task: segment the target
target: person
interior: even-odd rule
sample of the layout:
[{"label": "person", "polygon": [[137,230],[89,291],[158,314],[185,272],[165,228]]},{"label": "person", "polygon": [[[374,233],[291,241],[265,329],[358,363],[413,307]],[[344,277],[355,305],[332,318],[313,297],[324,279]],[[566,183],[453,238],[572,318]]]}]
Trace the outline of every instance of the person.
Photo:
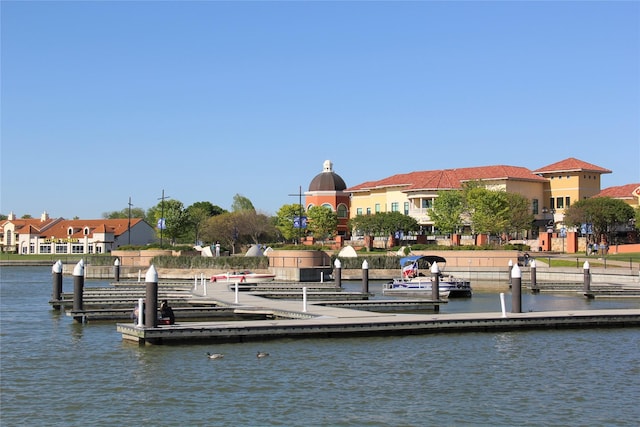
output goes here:
[{"label": "person", "polygon": [[166,321],[167,319],[169,324],[171,324],[171,325],[175,323],[175,317],[174,313],[172,309],[168,304],[168,300],[163,300],[161,304],[161,318]]},{"label": "person", "polygon": [[[136,304],[130,316],[131,318],[134,322],[134,324],[138,324],[138,320],[140,315],[139,310],[139,306],[140,305]],[[142,319],[142,323],[144,323],[144,309],[143,307]]]},{"label": "person", "polygon": [[216,257],[220,257],[220,246],[221,248],[219,241],[216,241],[215,246],[215,255]]}]

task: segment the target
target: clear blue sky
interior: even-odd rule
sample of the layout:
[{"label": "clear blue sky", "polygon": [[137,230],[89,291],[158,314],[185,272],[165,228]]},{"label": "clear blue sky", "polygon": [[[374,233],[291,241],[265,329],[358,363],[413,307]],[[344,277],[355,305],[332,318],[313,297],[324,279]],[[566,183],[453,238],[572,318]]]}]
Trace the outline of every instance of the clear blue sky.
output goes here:
[{"label": "clear blue sky", "polygon": [[1,1],[1,186],[0,213],[38,216],[45,210],[53,217],[97,219],[105,212],[126,209],[130,196],[134,206],[145,210],[157,204],[162,193],[187,205],[204,200],[229,210],[236,193],[249,198],[258,210],[273,215],[282,205],[299,202],[295,194],[301,185],[304,192],[327,158],[349,186],[409,171],[506,164],[536,169],[572,156],[614,171],[604,176],[602,188],[640,182],[640,1],[585,2],[337,1],[324,2],[118,1],[23,2]]}]

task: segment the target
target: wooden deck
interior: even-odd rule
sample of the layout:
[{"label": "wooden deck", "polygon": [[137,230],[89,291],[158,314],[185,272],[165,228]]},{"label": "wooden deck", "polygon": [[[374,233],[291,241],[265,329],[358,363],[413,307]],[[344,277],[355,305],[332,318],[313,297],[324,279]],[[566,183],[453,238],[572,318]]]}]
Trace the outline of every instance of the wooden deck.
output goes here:
[{"label": "wooden deck", "polygon": [[503,313],[422,314],[390,313],[358,310],[317,302],[304,304],[298,300],[267,299],[249,293],[231,292],[226,286],[209,284],[205,293],[195,294],[192,301],[208,302],[221,306],[235,306],[240,310],[270,313],[272,317],[268,320],[221,322],[178,322],[174,325],[163,325],[153,328],[138,327],[131,323],[120,323],[115,327],[124,340],[145,344],[161,344],[200,341],[217,342],[239,342],[285,338],[324,338],[356,336],[379,336],[458,332],[567,328],[640,327],[640,309],[624,310],[590,310],[514,313]]}]

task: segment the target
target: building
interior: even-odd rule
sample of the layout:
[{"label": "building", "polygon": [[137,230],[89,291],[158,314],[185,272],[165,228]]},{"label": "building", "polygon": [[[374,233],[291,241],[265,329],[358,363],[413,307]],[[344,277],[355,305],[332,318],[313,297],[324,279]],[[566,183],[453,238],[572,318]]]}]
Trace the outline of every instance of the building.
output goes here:
[{"label": "building", "polygon": [[39,219],[17,219],[13,213],[9,214],[8,219],[0,221],[0,242],[2,246],[2,251],[23,254],[97,254],[108,253],[121,246],[128,245],[145,245],[156,241],[156,234],[154,229],[142,219],[138,218],[125,219],[69,220],[61,218],[51,219],[45,211]]},{"label": "building", "polygon": [[574,201],[594,196],[600,192],[601,175],[612,171],[574,158],[569,158],[533,171],[523,167],[500,165],[426,171],[420,171],[394,175],[377,181],[370,181],[345,189],[351,195],[350,216],[399,211],[414,218],[426,233],[436,233],[433,221],[429,217],[428,212],[441,190],[460,190],[466,182],[479,182],[488,189],[520,194],[530,200],[531,211],[535,219],[533,231],[551,229],[558,229],[564,217],[564,211]]},{"label": "building", "polygon": [[324,206],[329,208],[337,214],[338,219],[337,236],[347,236],[349,232],[347,225],[349,217],[349,209],[350,197],[349,193],[344,191],[347,187],[344,181],[338,174],[333,171],[333,164],[329,159],[323,162],[323,171],[315,176],[311,181],[309,185],[308,190],[305,194],[305,209],[307,210],[314,206]]}]

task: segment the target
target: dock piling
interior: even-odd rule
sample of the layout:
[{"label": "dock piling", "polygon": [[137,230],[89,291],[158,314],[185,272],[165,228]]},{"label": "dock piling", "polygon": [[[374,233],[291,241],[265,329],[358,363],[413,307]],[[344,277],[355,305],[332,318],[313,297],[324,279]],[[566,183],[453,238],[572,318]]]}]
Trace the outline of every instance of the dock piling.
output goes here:
[{"label": "dock piling", "polygon": [[501,308],[502,312],[502,317],[505,318],[507,317],[505,299],[505,295],[504,293],[500,293]]},{"label": "dock piling", "polygon": [[336,285],[337,288],[341,288],[341,264],[340,260],[336,258],[334,262],[334,278]]},{"label": "dock piling", "polygon": [[117,282],[121,281],[120,280],[120,262],[119,258],[116,258],[115,262],[114,260],[114,280]]},{"label": "dock piling", "polygon": [[588,298],[588,299],[592,299],[596,296],[591,291],[590,287],[591,281],[590,265],[588,261],[585,261],[583,265],[584,279],[583,292],[584,296]]},{"label": "dock piling", "polygon": [[432,300],[437,301],[440,299],[439,290],[439,279],[440,271],[436,261],[434,262],[431,267],[432,283]]},{"label": "dock piling", "polygon": [[157,326],[158,294],[158,275],[153,263],[148,270],[145,277],[146,293],[146,304],[144,312],[145,316],[144,323],[144,327],[154,328]]},{"label": "dock piling", "polygon": [[[74,288],[73,307],[73,311],[78,312],[83,311],[83,298],[84,276],[84,263],[82,259],[81,259],[74,268],[73,272]],[[83,316],[74,317],[74,321],[82,323],[83,321]]]},{"label": "dock piling", "polygon": [[307,312],[307,287],[304,287],[302,288],[303,292],[303,312]]},{"label": "dock piling", "polygon": [[369,293],[369,279],[368,264],[367,260],[364,260],[362,264],[362,292],[366,294]]},{"label": "dock piling", "polygon": [[60,311],[62,304],[56,302],[61,300],[62,295],[63,273],[63,268],[61,260],[59,260],[52,265],[53,285],[52,298],[53,304],[53,308]]},{"label": "dock piling", "polygon": [[511,270],[512,294],[512,313],[521,313],[521,270],[516,264]]},{"label": "dock piling", "polygon": [[530,262],[531,285],[531,290],[533,294],[537,294],[541,291],[540,290],[537,284],[536,271],[536,264],[535,259]]}]

